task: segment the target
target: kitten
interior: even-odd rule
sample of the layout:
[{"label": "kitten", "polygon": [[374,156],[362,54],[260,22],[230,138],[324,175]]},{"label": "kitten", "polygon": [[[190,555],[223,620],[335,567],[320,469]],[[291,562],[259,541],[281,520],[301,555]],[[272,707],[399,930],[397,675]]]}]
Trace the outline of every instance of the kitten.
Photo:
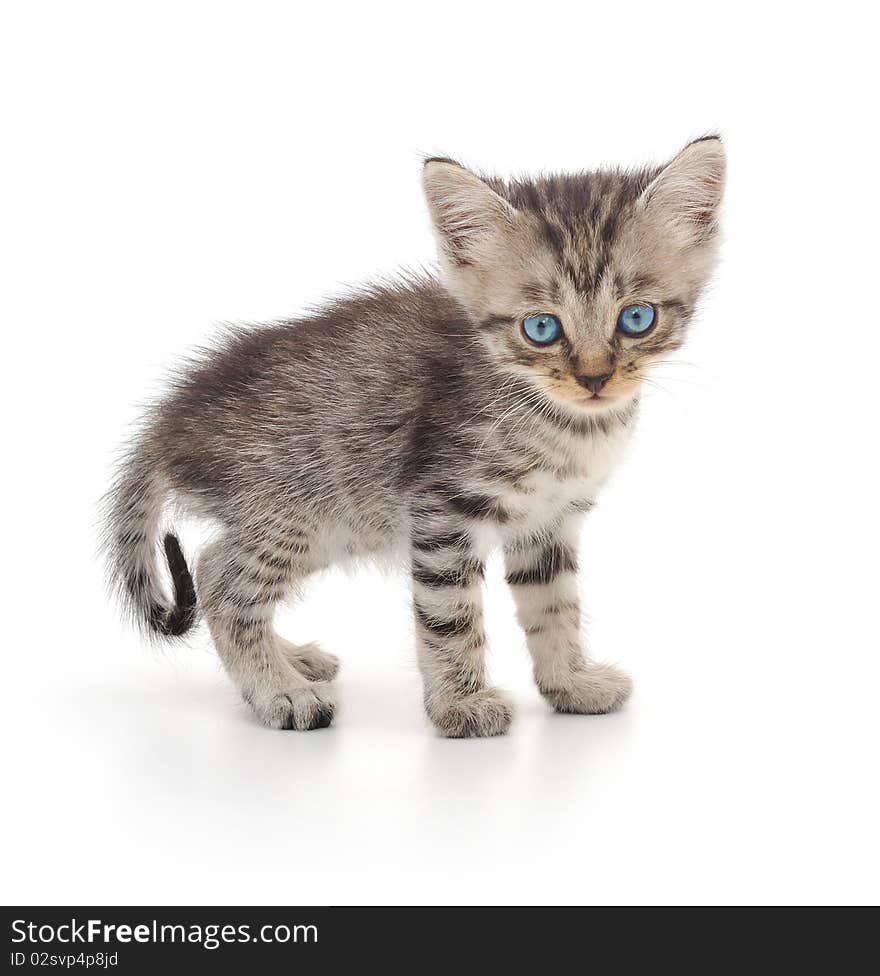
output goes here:
[{"label": "kitten", "polygon": [[[411,569],[417,649],[427,715],[445,736],[488,736],[506,732],[513,713],[508,697],[486,682],[481,594],[486,553],[499,544],[541,693],[560,713],[608,713],[621,707],[631,691],[631,679],[611,665],[593,662],[584,652],[576,571],[578,527],[633,431],[641,382],[653,364],[682,344],[693,309],[715,261],[726,158],[719,138],[693,141],[666,166],[632,172],[615,170],[507,182],[479,177],[448,158],[428,159],[423,170],[424,191],[439,245],[443,279],[408,277],[333,302],[311,318],[234,332],[183,372],[167,396],[152,409],[108,496],[108,544],[112,573],[129,608],[151,632],[170,638],[182,636],[203,614],[225,669],[260,720],[275,729],[316,729],[330,724],[336,706],[331,685],[339,661],[314,645],[295,646],[272,631],[273,611],[309,574],[354,556],[395,552]],[[163,505],[170,496],[185,512],[210,519],[220,531],[198,558],[194,584],[176,536],[163,535],[175,598],[165,595],[156,556]]]}]

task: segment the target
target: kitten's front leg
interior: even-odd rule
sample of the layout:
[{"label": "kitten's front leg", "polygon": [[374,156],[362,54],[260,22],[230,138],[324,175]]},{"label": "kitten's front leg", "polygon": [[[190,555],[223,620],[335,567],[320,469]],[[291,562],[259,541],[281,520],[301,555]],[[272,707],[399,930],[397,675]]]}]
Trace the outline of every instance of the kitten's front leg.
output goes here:
[{"label": "kitten's front leg", "polygon": [[418,658],[424,685],[425,706],[429,717],[443,735],[449,737],[477,737],[498,735],[507,732],[512,716],[512,708],[506,697],[496,689],[487,686],[485,671],[485,637],[482,619],[483,562],[473,551],[467,534],[445,526],[435,526],[431,530],[421,529],[412,539],[412,575]]},{"label": "kitten's front leg", "polygon": [[581,617],[577,585],[577,520],[571,518],[550,532],[517,540],[505,547],[506,578],[512,590],[517,609],[517,616],[526,634],[528,648],[533,661],[535,679],[541,693],[558,712],[593,714],[611,712],[620,708],[631,693],[632,681],[626,674],[612,665],[592,662],[582,652]]}]

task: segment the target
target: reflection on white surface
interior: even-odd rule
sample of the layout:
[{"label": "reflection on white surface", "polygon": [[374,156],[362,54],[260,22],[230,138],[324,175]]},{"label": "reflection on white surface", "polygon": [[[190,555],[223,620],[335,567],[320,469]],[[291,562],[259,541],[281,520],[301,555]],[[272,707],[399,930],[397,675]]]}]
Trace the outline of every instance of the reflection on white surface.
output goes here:
[{"label": "reflection on white surface", "polygon": [[[491,740],[452,741],[438,738],[422,715],[417,677],[408,660],[406,598],[378,576],[360,575],[350,599],[381,606],[384,592],[389,612],[353,629],[366,641],[373,626],[387,630],[390,651],[346,656],[338,685],[342,706],[332,728],[311,733],[275,732],[257,726],[205,647],[181,648],[152,659],[132,637],[110,655],[112,625],[90,664],[41,688],[39,722],[31,725],[34,704],[25,692],[12,700],[21,747],[12,755],[8,836],[14,837],[9,876],[16,876],[16,902],[358,902],[567,902],[673,900],[685,890],[720,901],[753,888],[757,871],[768,899],[809,891],[811,873],[802,850],[836,806],[832,789],[849,779],[846,769],[823,760],[821,733],[802,723],[797,736],[786,735],[758,691],[744,707],[736,695],[753,689],[745,673],[720,674],[716,663],[701,670],[687,645],[668,663],[636,653],[637,694],[623,713],[600,717],[555,716],[532,689],[522,648],[497,649],[493,660],[519,705],[511,735]],[[494,644],[518,640],[499,596],[490,610]],[[312,594],[319,606],[354,584],[331,578]],[[824,762],[824,787],[816,791],[815,766]],[[789,710],[787,721],[808,718],[805,711]],[[833,877],[838,862],[829,859],[823,869]],[[854,842],[842,835],[839,850]]]}]

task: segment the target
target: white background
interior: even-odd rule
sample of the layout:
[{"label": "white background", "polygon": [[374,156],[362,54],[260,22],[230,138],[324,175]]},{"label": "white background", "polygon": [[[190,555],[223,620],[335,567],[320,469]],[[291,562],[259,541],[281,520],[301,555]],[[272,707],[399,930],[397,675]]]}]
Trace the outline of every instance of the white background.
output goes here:
[{"label": "white background", "polygon": [[[878,896],[877,373],[878,361],[875,53],[865,4],[694,4],[444,3],[421,4],[5,3],[0,35],[2,87],[3,613],[3,899],[8,903],[541,903],[876,902]],[[724,260],[689,346],[647,399],[637,443],[590,519],[582,544],[593,653],[629,668],[638,688],[626,711],[613,717],[554,717],[531,686],[526,655],[496,566],[487,598],[495,675],[516,697],[519,715],[509,737],[487,741],[441,741],[422,717],[405,583],[366,572],[316,581],[308,604],[282,620],[286,634],[321,641],[343,657],[340,713],[329,731],[284,734],[259,728],[236,699],[205,638],[156,654],[125,630],[106,601],[96,557],[95,507],[128,424],[181,352],[211,336],[218,322],[290,316],[345,284],[434,259],[419,187],[419,154],[442,152],[502,174],[663,160],[696,134],[721,129],[731,157]]]}]

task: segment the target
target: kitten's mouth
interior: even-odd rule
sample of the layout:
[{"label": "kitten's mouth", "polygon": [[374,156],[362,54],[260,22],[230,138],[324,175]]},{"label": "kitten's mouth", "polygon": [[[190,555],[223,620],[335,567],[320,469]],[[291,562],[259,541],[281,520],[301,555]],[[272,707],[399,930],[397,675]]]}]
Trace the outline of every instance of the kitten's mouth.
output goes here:
[{"label": "kitten's mouth", "polygon": [[604,409],[612,405],[618,400],[617,396],[598,393],[591,393],[579,397],[577,401],[579,406],[592,410]]},{"label": "kitten's mouth", "polygon": [[617,409],[627,400],[629,395],[627,391],[616,391],[612,393],[605,391],[593,392],[579,387],[575,389],[566,384],[565,386],[551,385],[547,391],[553,399],[565,405],[568,409],[591,414],[596,414]]}]

